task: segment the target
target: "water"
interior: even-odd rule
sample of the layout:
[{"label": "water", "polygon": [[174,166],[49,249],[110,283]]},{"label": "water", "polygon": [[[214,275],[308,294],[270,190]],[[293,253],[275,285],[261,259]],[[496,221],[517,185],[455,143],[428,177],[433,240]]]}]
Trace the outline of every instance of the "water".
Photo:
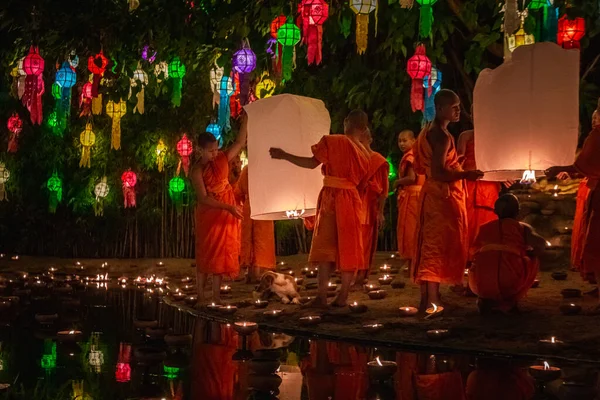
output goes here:
[{"label": "water", "polygon": [[[58,400],[149,399],[239,400],[244,399],[318,400],[333,399],[448,400],[460,399],[595,399],[598,371],[594,365],[560,365],[562,378],[550,382],[541,375],[535,381],[528,372],[528,367],[541,361],[522,359],[483,359],[474,354],[438,354],[420,353],[405,349],[377,348],[342,342],[329,342],[313,338],[292,337],[281,333],[259,331],[247,336],[239,336],[232,326],[196,318],[162,302],[159,297],[139,290],[87,286],[72,293],[33,287],[31,293],[21,292],[18,304],[13,297],[0,302],[0,383],[11,385],[0,392],[0,399]],[[76,341],[67,342],[57,336],[58,331],[82,331]],[[168,328],[170,346],[163,339],[165,332],[141,328],[153,324]],[[49,321],[51,314],[56,314],[58,319]],[[4,292],[16,293],[11,287]],[[378,357],[383,366],[377,364]]]}]

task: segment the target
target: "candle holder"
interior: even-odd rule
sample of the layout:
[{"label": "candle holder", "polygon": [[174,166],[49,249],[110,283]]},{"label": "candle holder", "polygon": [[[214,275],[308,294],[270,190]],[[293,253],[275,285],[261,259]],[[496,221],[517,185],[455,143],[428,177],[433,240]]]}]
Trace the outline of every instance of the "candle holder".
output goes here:
[{"label": "candle holder", "polygon": [[564,299],[577,298],[581,297],[582,293],[582,291],[578,289],[564,289],[560,292]]},{"label": "candle holder", "polygon": [[566,272],[560,271],[556,271],[551,274],[551,277],[555,280],[559,281],[563,281],[567,279],[568,275]]},{"label": "candle holder", "polygon": [[414,316],[418,313],[418,309],[414,307],[408,306],[404,306],[406,307],[400,307],[399,310],[399,315],[402,317],[410,317]]},{"label": "candle holder", "polygon": [[304,326],[313,326],[317,325],[321,322],[321,318],[322,317],[314,315],[316,316],[307,316],[299,318],[299,323]]},{"label": "candle holder", "polygon": [[554,350],[558,348],[561,348],[564,344],[564,342],[560,340],[556,339],[556,337],[550,337],[552,338],[548,339],[539,340],[539,345],[544,348],[549,350],[550,349]]},{"label": "candle holder", "polygon": [[384,325],[379,323],[372,323],[370,324],[366,324],[362,326],[362,328],[365,332],[373,334],[376,333],[380,332],[384,327]]},{"label": "candle holder", "polygon": [[283,311],[284,310],[278,309],[276,310],[270,310],[263,312],[263,315],[265,318],[274,320],[279,318],[282,315]]},{"label": "candle holder", "polygon": [[249,335],[257,331],[258,330],[258,326],[256,323],[252,322],[235,322],[233,326],[234,329],[238,334],[243,335]]},{"label": "candle holder", "polygon": [[425,319],[431,319],[436,318],[442,315],[444,310],[444,306],[437,306],[436,304],[432,304],[432,307],[426,309],[426,314]]},{"label": "candle holder", "polygon": [[220,294],[223,295],[229,295],[231,292],[231,287],[227,285],[223,285],[225,286],[221,286],[220,290]]},{"label": "candle holder", "polygon": [[378,279],[379,284],[382,285],[388,285],[392,283],[394,277],[390,275],[384,275],[384,276]]},{"label": "candle holder", "polygon": [[188,296],[184,293],[180,292],[175,292],[177,293],[173,293],[172,296],[176,301],[183,301]]},{"label": "candle holder", "polygon": [[210,311],[216,311],[220,310],[223,306],[218,304],[215,304],[214,302],[206,306],[206,309]]},{"label": "candle holder", "polygon": [[381,361],[378,356],[376,359],[367,363],[367,371],[370,379],[374,381],[384,381],[389,379],[396,373],[397,369],[397,363],[392,361]]},{"label": "candle holder", "polygon": [[185,303],[192,306],[196,304],[198,299],[197,296],[187,296],[185,299]]},{"label": "candle holder", "polygon": [[561,369],[557,367],[550,366],[546,361],[543,365],[535,365],[529,367],[529,372],[533,378],[539,381],[545,382],[549,382],[554,380],[560,378],[561,374]]},{"label": "candle holder", "polygon": [[252,304],[254,304],[254,308],[258,309],[262,309],[267,307],[269,303],[267,300],[259,300],[261,299],[257,300]]},{"label": "candle holder", "polygon": [[305,275],[310,271],[312,270],[308,267],[305,267],[301,269],[301,274],[303,275]]},{"label": "candle holder", "polygon": [[187,293],[194,293],[197,291],[195,286],[193,285],[189,285],[185,284],[181,289],[182,292]]},{"label": "candle holder", "polygon": [[306,278],[316,278],[317,276],[317,271],[315,270],[311,270],[309,271],[305,274]]},{"label": "candle holder", "polygon": [[232,315],[236,313],[238,309],[236,306],[232,305],[225,305],[227,306],[222,306],[217,310],[221,313],[227,315]]},{"label": "candle holder", "polygon": [[328,291],[333,292],[331,291],[336,291],[337,289],[337,284],[330,282],[328,284]]},{"label": "candle holder", "polygon": [[306,304],[313,300],[315,298],[311,296],[304,296],[299,299],[299,300],[301,304]]},{"label": "candle holder", "polygon": [[572,316],[573,315],[577,315],[581,313],[582,309],[582,307],[578,305],[571,303],[567,304],[564,304],[560,306],[560,312],[564,315]]},{"label": "candle holder", "polygon": [[365,293],[369,293],[371,291],[376,291],[381,289],[381,286],[378,284],[368,283],[363,286]]},{"label": "candle holder", "polygon": [[300,277],[295,277],[297,278],[293,278],[295,279],[295,283],[300,286],[301,285],[304,283],[304,278]]},{"label": "candle holder", "polygon": [[540,284],[540,280],[539,279],[535,279],[533,283],[532,284],[531,288],[538,288]]},{"label": "candle holder", "polygon": [[290,276],[295,276],[295,271],[294,271],[290,269],[288,270],[287,270],[283,272],[281,273],[283,273]]},{"label": "candle holder", "polygon": [[387,292],[385,290],[381,289],[379,290],[375,290],[368,292],[368,295],[371,300],[379,300],[383,299],[387,296]]},{"label": "candle holder", "polygon": [[558,185],[555,185],[554,188],[550,189],[549,191],[551,194],[553,198],[557,198],[559,193],[561,192],[561,189],[558,188]]},{"label": "candle holder", "polygon": [[450,331],[445,329],[437,329],[435,330],[428,330],[427,333],[427,337],[431,340],[441,340],[450,336]]},{"label": "candle holder", "polygon": [[72,330],[68,331],[66,329],[65,331],[61,331],[57,332],[57,341],[60,342],[65,343],[69,343],[78,342],[82,340],[83,335],[81,331],[77,330]]},{"label": "candle holder", "polygon": [[366,312],[368,309],[368,307],[367,306],[363,304],[359,304],[355,301],[354,303],[350,304],[349,303],[349,308],[352,313],[358,314]]},{"label": "candle holder", "polygon": [[189,277],[185,277],[181,279],[181,283],[186,284],[188,284],[192,282],[192,278]]}]

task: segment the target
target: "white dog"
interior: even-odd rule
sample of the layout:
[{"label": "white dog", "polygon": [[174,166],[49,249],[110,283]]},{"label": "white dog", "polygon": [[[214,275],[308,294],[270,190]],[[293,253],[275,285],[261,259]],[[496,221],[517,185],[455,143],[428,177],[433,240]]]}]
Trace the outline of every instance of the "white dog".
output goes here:
[{"label": "white dog", "polygon": [[255,293],[255,297],[263,298],[268,298],[271,293],[277,294],[283,304],[289,304],[290,302],[294,304],[300,304],[300,295],[298,294],[297,287],[294,277],[286,274],[279,273],[268,271],[263,274],[260,280],[260,282]]}]

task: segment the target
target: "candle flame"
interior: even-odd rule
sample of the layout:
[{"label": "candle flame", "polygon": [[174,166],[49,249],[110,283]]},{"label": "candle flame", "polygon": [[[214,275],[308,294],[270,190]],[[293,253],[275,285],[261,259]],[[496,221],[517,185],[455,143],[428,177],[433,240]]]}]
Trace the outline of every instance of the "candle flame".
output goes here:
[{"label": "candle flame", "polygon": [[391,277],[388,275],[384,275],[383,278],[385,280],[387,280]]},{"label": "candle flame", "polygon": [[380,360],[379,357],[376,357],[376,361],[379,366],[383,366],[383,365]]},{"label": "candle flame", "polygon": [[68,334],[72,335],[76,332],[73,330],[72,330],[68,332],[70,333]]},{"label": "candle flame", "polygon": [[557,190],[558,189],[558,185],[554,185],[554,190]]},{"label": "candle flame", "polygon": [[555,337],[553,337],[555,336],[551,337],[551,343],[556,343]]},{"label": "candle flame", "polygon": [[544,361],[544,370],[549,370],[550,368],[550,366],[548,362]]},{"label": "candle flame", "polygon": [[358,305],[356,301],[354,301],[353,305],[356,306]]},{"label": "candle flame", "polygon": [[245,321],[243,324],[243,327],[246,327],[247,325],[247,324]]},{"label": "candle flame", "polygon": [[546,241],[546,245],[547,247],[551,247],[551,243],[548,241]]},{"label": "candle flame", "polygon": [[299,211],[297,210],[290,210],[286,211],[286,217],[289,219],[297,219],[301,217],[305,214],[305,210],[303,209]]},{"label": "candle flame", "polygon": [[433,313],[436,313],[438,309],[438,306],[434,303],[432,303],[433,309]]},{"label": "candle flame", "polygon": [[535,171],[533,170],[525,170],[520,181],[521,184],[532,184],[536,182]]},{"label": "candle flame", "polygon": [[571,307],[575,307],[575,304],[571,303],[570,305]]}]

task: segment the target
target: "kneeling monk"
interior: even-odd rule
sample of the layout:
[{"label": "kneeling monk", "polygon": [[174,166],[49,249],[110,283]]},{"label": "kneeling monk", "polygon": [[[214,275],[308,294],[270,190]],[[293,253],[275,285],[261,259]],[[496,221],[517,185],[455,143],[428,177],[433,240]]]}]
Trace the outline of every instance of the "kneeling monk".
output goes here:
[{"label": "kneeling monk", "polygon": [[470,289],[479,296],[478,305],[482,313],[494,310],[505,312],[515,309],[519,300],[524,297],[533,284],[539,268],[539,261],[537,257],[544,250],[546,243],[545,239],[535,233],[532,227],[516,220],[520,209],[518,200],[513,194],[507,194],[502,196],[496,201],[494,210],[499,219],[482,225],[473,245],[473,262],[469,275]]}]

